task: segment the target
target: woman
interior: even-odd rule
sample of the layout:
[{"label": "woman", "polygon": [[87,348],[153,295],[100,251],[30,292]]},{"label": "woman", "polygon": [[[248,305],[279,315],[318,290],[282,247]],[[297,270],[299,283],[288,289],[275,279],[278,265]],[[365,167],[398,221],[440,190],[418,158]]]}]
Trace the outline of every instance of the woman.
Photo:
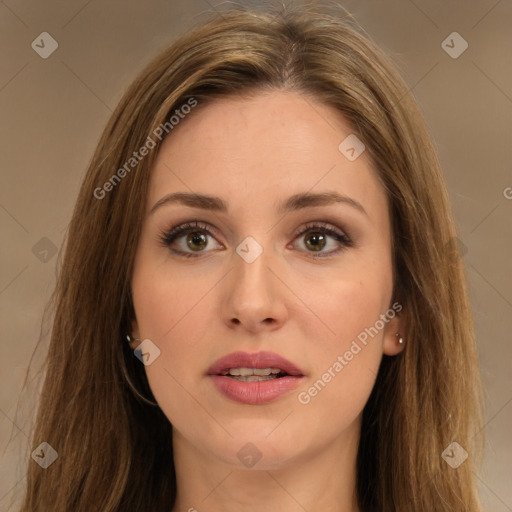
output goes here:
[{"label": "woman", "polygon": [[454,242],[456,233],[440,166],[420,113],[402,79],[383,53],[339,15],[311,7],[270,13],[232,10],[182,37],[151,63],[128,89],[103,134],[81,188],[54,297],[56,309],[46,374],[32,447],[44,458],[55,452],[46,468],[31,461],[23,510],[96,511],[266,510],[399,511],[481,511],[474,475],[479,460],[480,388],[471,318],[461,260]]}]

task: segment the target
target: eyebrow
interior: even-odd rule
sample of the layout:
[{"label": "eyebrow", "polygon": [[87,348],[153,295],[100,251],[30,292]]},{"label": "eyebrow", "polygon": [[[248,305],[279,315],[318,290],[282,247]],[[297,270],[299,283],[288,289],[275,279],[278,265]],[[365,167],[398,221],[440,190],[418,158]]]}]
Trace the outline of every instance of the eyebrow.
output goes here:
[{"label": "eyebrow", "polygon": [[[336,192],[323,192],[321,193],[300,193],[291,196],[283,202],[277,204],[277,210],[278,214],[283,214],[288,212],[300,210],[311,207],[326,206],[331,204],[340,203],[349,205],[366,215],[368,215],[361,203],[347,196],[341,195]],[[228,203],[219,197],[215,196],[193,193],[178,192],[166,195],[156,202],[149,212],[151,214],[160,207],[171,204],[180,204],[194,208],[208,210],[220,213],[228,213],[229,208]]]}]

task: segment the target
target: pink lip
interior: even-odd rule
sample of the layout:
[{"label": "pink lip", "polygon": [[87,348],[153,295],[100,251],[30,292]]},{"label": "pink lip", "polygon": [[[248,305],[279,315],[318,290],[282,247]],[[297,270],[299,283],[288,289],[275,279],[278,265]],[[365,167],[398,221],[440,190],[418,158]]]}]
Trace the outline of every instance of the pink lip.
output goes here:
[{"label": "pink lip", "polygon": [[[219,391],[229,399],[246,404],[255,405],[268,403],[297,387],[304,377],[302,370],[286,359],[272,352],[259,352],[255,353],[235,352],[220,359],[209,368],[207,372]],[[287,376],[265,381],[253,382],[242,382],[220,374],[221,372],[232,368],[240,368],[240,367],[261,369],[266,368],[279,368],[288,374]]]}]

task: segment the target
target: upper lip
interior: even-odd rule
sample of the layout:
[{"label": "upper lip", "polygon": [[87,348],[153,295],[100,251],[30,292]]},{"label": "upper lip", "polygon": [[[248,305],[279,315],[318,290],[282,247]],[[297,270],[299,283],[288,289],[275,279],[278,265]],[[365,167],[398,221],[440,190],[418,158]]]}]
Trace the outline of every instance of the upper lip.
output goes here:
[{"label": "upper lip", "polygon": [[220,375],[223,371],[235,368],[251,368],[256,369],[275,368],[280,369],[290,375],[295,376],[303,376],[303,371],[298,367],[283,357],[273,352],[262,351],[254,353],[239,351],[227,355],[216,361],[207,371],[208,375]]}]

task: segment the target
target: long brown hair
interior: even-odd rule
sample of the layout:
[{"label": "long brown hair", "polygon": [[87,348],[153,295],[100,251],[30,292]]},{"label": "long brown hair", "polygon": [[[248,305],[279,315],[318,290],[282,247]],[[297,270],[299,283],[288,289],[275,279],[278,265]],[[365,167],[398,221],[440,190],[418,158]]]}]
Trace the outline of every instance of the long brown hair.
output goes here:
[{"label": "long brown hair", "polygon": [[[463,268],[457,248],[455,227],[440,165],[420,111],[394,65],[344,12],[311,6],[270,11],[232,9],[192,30],[162,52],[138,77],[124,95],[104,131],[84,179],[69,228],[63,260],[53,298],[54,317],[43,388],[31,445],[32,449],[45,440],[58,452],[58,459],[45,470],[30,460],[22,512],[49,510],[81,512],[168,511],[175,503],[176,489],[172,449],[172,426],[161,410],[138,396],[130,382],[151,401],[153,397],[143,369],[123,339],[130,331],[133,308],[130,295],[130,279],[146,201],[150,171],[161,141],[132,169],[113,182],[112,177],[176,110],[193,99],[197,111],[219,96],[250,93],[260,90],[292,90],[339,110],[365,145],[389,197],[393,241],[395,278],[394,299],[401,303],[407,316],[406,349],[399,357],[384,356],[373,392],[364,410],[357,471],[357,496],[361,511],[435,512],[481,511],[474,475],[480,457],[481,391],[473,331]],[[468,459],[455,470],[446,463],[441,453],[454,441],[469,453]]]}]

